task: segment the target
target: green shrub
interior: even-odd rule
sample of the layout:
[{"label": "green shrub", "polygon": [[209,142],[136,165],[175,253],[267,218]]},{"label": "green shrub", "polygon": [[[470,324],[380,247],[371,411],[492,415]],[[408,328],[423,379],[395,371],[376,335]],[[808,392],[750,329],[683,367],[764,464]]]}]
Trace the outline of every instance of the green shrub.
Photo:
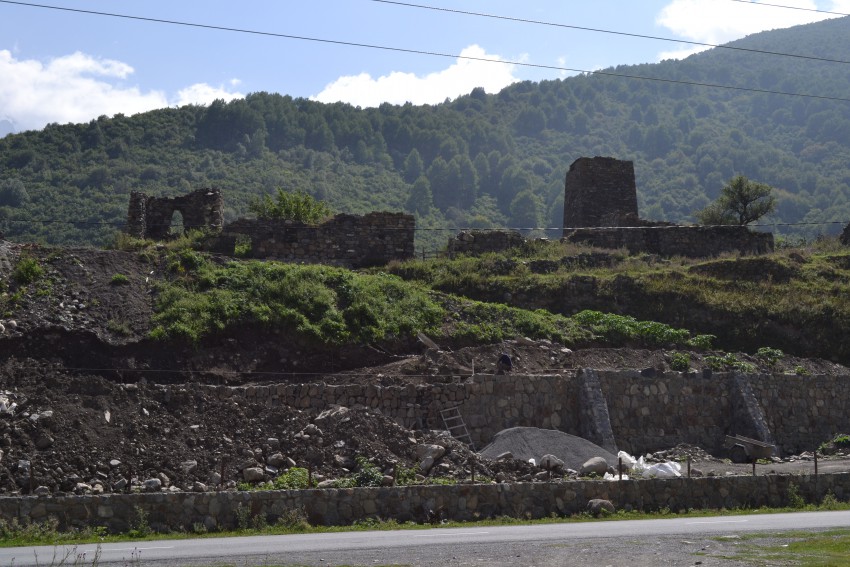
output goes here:
[{"label": "green shrub", "polygon": [[756,353],[756,357],[758,358],[770,366],[774,366],[784,355],[783,351],[778,349],[767,347],[760,347]]},{"label": "green shrub", "polygon": [[253,201],[249,205],[249,210],[257,215],[259,219],[276,220],[289,220],[309,224],[315,224],[320,222],[331,215],[331,211],[327,204],[302,191],[288,192],[281,188],[277,188],[276,200],[267,195]]},{"label": "green shrub", "polygon": [[44,272],[37,259],[29,256],[21,256],[12,272],[11,277],[18,285],[27,285],[32,283],[41,278]]},{"label": "green shrub", "polygon": [[707,334],[701,334],[694,337],[688,340],[687,345],[703,350],[710,350],[716,337],[715,335]]},{"label": "green shrub", "polygon": [[117,273],[112,276],[110,284],[115,285],[125,285],[129,284],[129,279],[125,274]]},{"label": "green shrub", "polygon": [[275,478],[272,483],[273,489],[280,490],[293,490],[310,488],[309,483],[309,475],[307,469],[299,467],[292,467]]},{"label": "green shrub", "polygon": [[721,357],[721,356],[710,355],[703,358],[703,362],[711,369],[715,371],[726,371],[733,370],[744,373],[754,373],[755,367],[751,364],[740,360],[732,353],[727,353]]},{"label": "green shrub", "polygon": [[670,356],[670,365],[671,369],[681,372],[687,371],[690,367],[690,363],[691,361],[689,353],[672,352]]},{"label": "green shrub", "polygon": [[355,486],[362,487],[377,487],[381,486],[383,479],[383,475],[380,469],[364,457],[357,456],[356,461],[358,466],[358,470],[354,477]]},{"label": "green shrub", "polygon": [[787,491],[786,498],[788,503],[788,507],[797,509],[801,509],[805,507],[806,503],[803,497],[800,495],[799,490],[796,484],[789,484]]}]

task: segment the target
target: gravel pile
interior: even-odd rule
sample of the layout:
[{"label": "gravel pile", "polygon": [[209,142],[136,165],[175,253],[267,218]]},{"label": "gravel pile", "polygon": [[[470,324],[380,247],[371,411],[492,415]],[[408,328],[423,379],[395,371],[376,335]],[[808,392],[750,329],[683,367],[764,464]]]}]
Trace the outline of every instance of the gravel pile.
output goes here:
[{"label": "gravel pile", "polygon": [[505,453],[509,453],[516,459],[525,460],[534,459],[538,464],[544,455],[551,454],[563,461],[566,468],[577,470],[588,460],[594,457],[603,457],[609,465],[614,465],[617,461],[617,456],[588,440],[559,431],[527,427],[517,427],[504,430],[496,434],[492,442],[481,450],[481,455],[494,460]]}]

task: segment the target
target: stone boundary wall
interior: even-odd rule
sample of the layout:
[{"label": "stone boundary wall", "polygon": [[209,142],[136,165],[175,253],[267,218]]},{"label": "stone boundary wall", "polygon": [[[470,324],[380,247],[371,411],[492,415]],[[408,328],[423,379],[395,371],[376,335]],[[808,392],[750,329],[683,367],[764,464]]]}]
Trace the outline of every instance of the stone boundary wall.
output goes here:
[{"label": "stone boundary wall", "polygon": [[39,497],[0,497],[0,517],[25,523],[42,521],[55,516],[61,529],[98,525],[106,526],[111,532],[124,532],[138,523],[140,510],[144,513],[151,528],[158,533],[176,530],[192,531],[202,526],[209,530],[238,528],[240,516],[250,521],[257,516],[270,523],[294,511],[301,512],[315,525],[348,525],[359,520],[375,518],[422,522],[440,519],[464,521],[505,516],[517,518],[541,518],[553,515],[567,516],[585,511],[590,499],[609,499],[618,509],[652,511],[666,508],[677,510],[692,508],[725,509],[787,506],[790,486],[794,485],[798,494],[808,502],[820,502],[828,492],[844,502],[850,497],[850,473],[815,475],[776,475],[606,481],[584,481],[508,484],[472,484],[368,488],[242,492],[232,491],[197,493],[188,492]]},{"label": "stone boundary wall", "polygon": [[758,255],[774,251],[774,241],[772,233],[752,232],[745,226],[636,226],[634,227],[612,227],[565,230],[563,240],[604,248],[613,249],[626,248],[631,254],[646,253],[669,257],[680,256],[697,258],[717,256],[726,253],[739,253],[745,255]]},{"label": "stone boundary wall", "polygon": [[393,260],[413,259],[414,249],[415,217],[404,213],[374,212],[362,216],[346,214],[339,214],[319,225],[308,225],[291,221],[280,221],[239,219],[225,226],[220,235],[210,239],[206,246],[208,250],[233,256],[237,244],[250,244],[250,249],[244,256],[252,258],[268,258],[290,262],[319,263],[358,268],[386,264]]},{"label": "stone boundary wall", "polygon": [[[850,401],[846,395],[849,376],[744,375],[727,373],[671,373],[648,377],[637,371],[597,371],[598,381],[585,380],[586,370],[555,375],[499,375],[479,374],[469,377],[458,376],[445,383],[393,386],[370,385],[278,384],[237,387],[198,385],[221,398],[239,397],[267,404],[283,404],[302,409],[322,410],[334,405],[352,407],[358,405],[376,409],[409,429],[444,429],[439,410],[458,405],[476,448],[481,448],[504,428],[525,426],[559,430],[603,444],[605,431],[611,431],[618,449],[636,454],[668,448],[681,443],[695,444],[715,453],[721,451],[726,434],[759,438],[769,434],[783,455],[816,449],[817,445],[838,433],[850,433]],[[595,399],[593,408],[586,402]],[[754,399],[741,399],[750,394]]]}]

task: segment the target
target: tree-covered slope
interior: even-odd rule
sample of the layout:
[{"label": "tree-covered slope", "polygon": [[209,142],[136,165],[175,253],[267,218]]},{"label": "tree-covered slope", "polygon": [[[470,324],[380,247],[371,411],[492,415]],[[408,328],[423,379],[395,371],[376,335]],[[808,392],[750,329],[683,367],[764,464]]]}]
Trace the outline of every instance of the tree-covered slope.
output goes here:
[{"label": "tree-covered slope", "polygon": [[[550,81],[517,83],[494,95],[480,89],[450,102],[434,106],[388,105],[364,110],[344,104],[327,104],[260,92],[234,102],[160,110],[133,116],[102,117],[87,124],[47,126],[44,130],[0,138],[0,228],[10,239],[59,243],[107,243],[125,219],[129,191],[139,190],[155,195],[175,195],[208,185],[223,189],[227,221],[246,213],[249,199],[276,189],[303,190],[328,202],[335,211],[359,213],[377,209],[414,211],[418,219],[418,246],[432,249],[443,246],[453,227],[557,227],[561,225],[564,174],[572,161],[583,156],[605,155],[635,161],[641,215],[647,218],[692,222],[694,213],[716,197],[725,181],[737,174],[777,187],[779,208],[772,220],[778,223],[837,223],[782,227],[778,230],[805,236],[838,231],[849,218],[848,185],[850,178],[850,102],[829,98],[848,98],[850,49],[844,40],[850,32],[849,18],[757,34],[730,44],[740,49],[713,49],[680,61],[607,69],[603,73]],[[751,50],[804,54],[829,61],[762,54]],[[775,94],[771,92],[810,94],[820,98]],[[621,75],[650,77],[657,80],[627,78]]]}]

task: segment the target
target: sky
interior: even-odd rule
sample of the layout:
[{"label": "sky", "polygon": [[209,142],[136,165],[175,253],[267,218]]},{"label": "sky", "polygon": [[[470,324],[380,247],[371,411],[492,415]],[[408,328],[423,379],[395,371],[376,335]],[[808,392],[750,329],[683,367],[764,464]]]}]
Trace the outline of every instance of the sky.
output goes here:
[{"label": "sky", "polygon": [[0,0],[0,134],[43,128],[47,123],[78,123],[118,113],[129,115],[169,106],[208,104],[216,99],[230,100],[261,91],[367,107],[388,103],[436,104],[463,95],[480,86],[492,94],[517,81],[555,79],[618,65],[656,62],[686,56],[702,48],[692,44],[627,36],[633,34],[718,45],[761,31],[794,26],[840,16],[822,11],[850,14],[850,0],[771,0],[760,3],[746,0],[523,0],[412,0],[408,2],[377,0],[41,0],[38,5]]}]

